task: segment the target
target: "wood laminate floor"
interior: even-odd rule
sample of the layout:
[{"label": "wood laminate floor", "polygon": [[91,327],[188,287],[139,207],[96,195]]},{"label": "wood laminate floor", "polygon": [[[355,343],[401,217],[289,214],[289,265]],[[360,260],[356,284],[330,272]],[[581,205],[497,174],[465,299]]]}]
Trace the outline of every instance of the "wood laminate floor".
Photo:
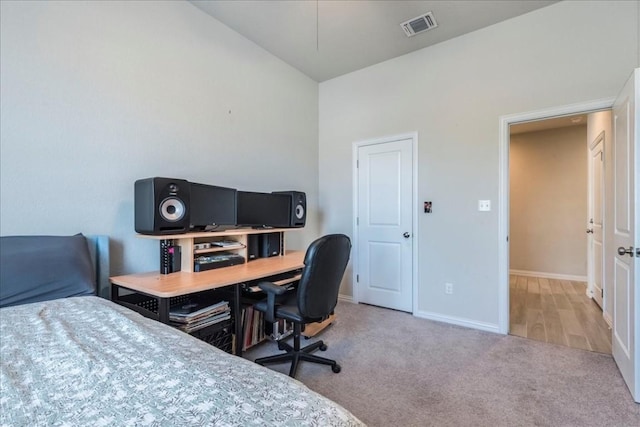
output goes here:
[{"label": "wood laminate floor", "polygon": [[510,334],[526,338],[592,351],[611,354],[611,331],[603,318],[601,309],[595,302],[586,296],[586,283],[582,282],[510,275]]}]

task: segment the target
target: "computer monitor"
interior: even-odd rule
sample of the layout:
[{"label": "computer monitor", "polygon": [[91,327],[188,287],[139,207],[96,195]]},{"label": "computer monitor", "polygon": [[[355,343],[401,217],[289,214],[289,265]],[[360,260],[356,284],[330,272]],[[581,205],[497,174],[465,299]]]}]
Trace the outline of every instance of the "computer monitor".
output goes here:
[{"label": "computer monitor", "polygon": [[224,226],[236,226],[236,211],[237,189],[209,185],[196,183],[190,183],[191,200],[190,227],[192,231],[205,230],[213,230],[223,228],[229,228]]},{"label": "computer monitor", "polygon": [[282,228],[290,226],[291,198],[289,194],[280,194],[237,191],[237,224],[242,226],[261,227],[273,227]]}]

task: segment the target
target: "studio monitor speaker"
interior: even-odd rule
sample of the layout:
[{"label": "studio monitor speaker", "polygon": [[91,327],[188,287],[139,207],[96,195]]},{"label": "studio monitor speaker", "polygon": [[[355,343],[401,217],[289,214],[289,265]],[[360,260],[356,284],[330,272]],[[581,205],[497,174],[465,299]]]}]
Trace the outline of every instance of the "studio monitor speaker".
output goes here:
[{"label": "studio monitor speaker", "polygon": [[158,235],[167,234],[177,234],[189,231],[190,219],[190,184],[187,180],[168,178],[156,177],[138,180],[134,183],[135,193],[135,201],[134,205],[135,217],[135,231],[142,234]]},{"label": "studio monitor speaker", "polygon": [[297,191],[278,191],[272,193],[277,194],[283,194],[291,196],[291,205],[290,222],[289,227],[304,227],[306,222],[306,212],[307,208],[306,203],[306,193]]}]

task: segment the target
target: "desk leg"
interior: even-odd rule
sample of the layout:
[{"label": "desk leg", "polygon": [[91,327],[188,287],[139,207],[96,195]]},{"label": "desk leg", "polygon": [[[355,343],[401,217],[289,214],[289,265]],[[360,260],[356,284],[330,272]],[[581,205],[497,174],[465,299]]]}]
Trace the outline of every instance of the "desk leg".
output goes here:
[{"label": "desk leg", "polygon": [[110,300],[114,302],[119,303],[120,300],[119,293],[120,286],[115,284],[116,283],[111,283],[111,291]]},{"label": "desk leg", "polygon": [[234,285],[233,312],[234,318],[235,340],[235,354],[238,356],[242,356],[242,344],[243,346],[242,337],[242,314],[240,300],[240,284]]},{"label": "desk leg", "polygon": [[159,321],[163,323],[168,324],[169,322],[169,298],[158,298],[158,311]]}]

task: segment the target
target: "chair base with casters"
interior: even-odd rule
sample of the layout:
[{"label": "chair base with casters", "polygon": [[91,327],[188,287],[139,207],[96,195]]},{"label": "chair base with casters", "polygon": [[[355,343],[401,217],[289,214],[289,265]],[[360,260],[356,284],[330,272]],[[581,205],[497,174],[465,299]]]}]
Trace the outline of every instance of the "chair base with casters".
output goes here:
[{"label": "chair base with casters", "polygon": [[291,362],[289,377],[295,377],[297,370],[300,361],[305,361],[327,365],[329,365],[334,373],[339,373],[341,369],[340,365],[334,360],[310,354],[314,350],[326,351],[327,347],[322,340],[313,343],[300,349],[300,341],[302,330],[301,324],[294,322],[293,342],[293,346],[283,341],[278,341],[278,349],[287,351],[285,353],[256,359],[255,362],[261,365],[276,363]]}]

